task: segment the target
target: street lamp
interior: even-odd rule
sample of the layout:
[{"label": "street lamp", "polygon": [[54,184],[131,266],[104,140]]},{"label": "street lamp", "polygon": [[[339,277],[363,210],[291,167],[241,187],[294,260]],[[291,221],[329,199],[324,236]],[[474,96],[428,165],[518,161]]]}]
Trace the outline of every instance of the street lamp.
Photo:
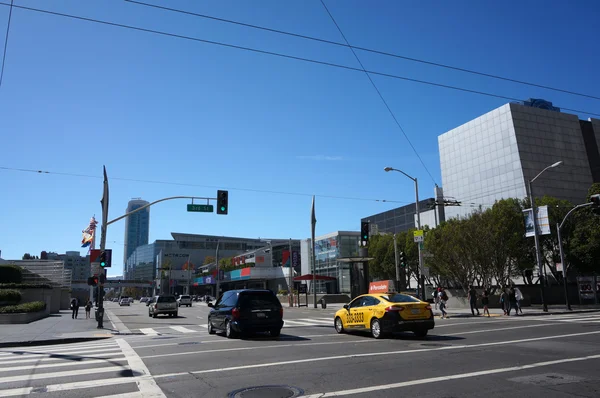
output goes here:
[{"label": "street lamp", "polygon": [[529,196],[532,208],[532,216],[534,224],[534,234],[536,257],[537,264],[539,273],[540,287],[541,297],[543,309],[544,313],[548,311],[547,304],[545,298],[545,283],[541,259],[538,231],[537,214],[536,210],[535,203],[532,191],[532,183],[541,175],[548,169],[557,167],[563,163],[562,161],[559,161],[545,168],[532,179],[528,183],[529,192]]},{"label": "street lamp", "polygon": [[[419,231],[421,229],[420,212],[419,207],[418,184],[417,178],[415,178],[398,169],[393,168],[388,166],[383,169],[387,172],[392,171],[396,171],[401,173],[405,176],[414,181],[415,187],[416,208],[417,222],[417,227]],[[423,257],[421,249],[421,242],[418,246],[419,268],[419,288],[421,293],[421,297],[424,302],[426,299],[424,281]]]}]

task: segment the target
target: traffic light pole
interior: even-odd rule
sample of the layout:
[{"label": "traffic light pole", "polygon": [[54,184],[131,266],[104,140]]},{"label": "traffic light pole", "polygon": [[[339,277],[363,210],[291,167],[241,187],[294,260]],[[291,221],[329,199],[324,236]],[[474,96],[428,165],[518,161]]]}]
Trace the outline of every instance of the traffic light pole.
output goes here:
[{"label": "traffic light pole", "polygon": [[401,275],[399,263],[399,258],[398,254],[397,245],[396,233],[394,233],[393,236],[394,246],[395,260],[396,280],[396,288],[397,292],[400,292],[402,288],[401,287]]}]

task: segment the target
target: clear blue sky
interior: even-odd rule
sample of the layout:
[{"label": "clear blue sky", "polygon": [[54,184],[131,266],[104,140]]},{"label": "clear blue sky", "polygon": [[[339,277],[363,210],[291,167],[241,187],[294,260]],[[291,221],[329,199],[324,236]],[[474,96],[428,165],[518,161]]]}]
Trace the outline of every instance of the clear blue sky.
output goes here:
[{"label": "clear blue sky", "polygon": [[[170,238],[171,231],[248,237],[309,238],[311,194],[316,194],[317,234],[360,228],[360,218],[398,206],[393,203],[320,197],[326,195],[411,202],[414,194],[412,182],[398,173],[384,173],[385,165],[399,168],[419,179],[421,198],[432,196],[434,183],[421,165],[363,73],[242,51],[14,9],[12,18],[3,84],[0,88],[0,166],[97,176],[97,178],[0,170],[0,248],[4,259],[20,258],[25,252],[37,255],[43,250],[61,252],[80,249],[81,231],[94,213],[100,219],[101,175],[104,163],[111,179],[110,219],[123,214],[129,199],[137,196],[150,201],[173,195],[215,196],[216,186],[230,190],[230,213],[226,216],[186,212],[186,201],[166,202],[151,208],[150,241]],[[598,72],[600,53],[597,28],[600,6],[597,1],[559,2],[524,2],[436,1],[432,2],[327,0],[327,4],[351,44],[597,95],[600,91]],[[18,0],[14,3],[354,66],[358,65],[348,49],[152,9],[118,0]],[[376,76],[373,78],[435,179],[441,185],[437,136],[508,101]],[[338,41],[343,40],[318,0],[206,1],[154,1],[159,4]],[[600,112],[600,101],[487,79],[400,60],[359,52],[365,68],[520,98],[546,98],[557,106]],[[108,276],[121,274],[124,221],[109,226],[107,240],[117,261]],[[9,7],[0,6],[0,32],[5,32]],[[124,181],[116,178],[164,181],[190,186]],[[294,192],[306,195],[285,195],[241,190]]]}]

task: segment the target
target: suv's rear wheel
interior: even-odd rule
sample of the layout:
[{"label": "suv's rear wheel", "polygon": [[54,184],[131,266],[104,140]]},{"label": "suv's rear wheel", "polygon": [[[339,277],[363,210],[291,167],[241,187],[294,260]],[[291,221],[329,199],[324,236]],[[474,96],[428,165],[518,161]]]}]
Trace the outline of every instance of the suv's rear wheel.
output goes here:
[{"label": "suv's rear wheel", "polygon": [[237,335],[237,333],[233,330],[230,320],[226,321],[225,330],[225,334],[227,338],[235,338]]},{"label": "suv's rear wheel", "polygon": [[212,323],[209,319],[208,321],[208,333],[211,334],[215,334],[216,332],[213,327]]},{"label": "suv's rear wheel", "polygon": [[270,336],[272,337],[276,337],[280,336],[281,330],[282,329],[276,328],[270,330]]}]

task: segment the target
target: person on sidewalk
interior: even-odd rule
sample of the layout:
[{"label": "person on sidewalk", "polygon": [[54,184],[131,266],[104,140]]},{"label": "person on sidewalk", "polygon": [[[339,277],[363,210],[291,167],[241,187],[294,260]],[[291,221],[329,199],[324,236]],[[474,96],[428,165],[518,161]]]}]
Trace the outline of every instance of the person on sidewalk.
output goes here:
[{"label": "person on sidewalk", "polygon": [[445,312],[446,305],[448,298],[447,294],[443,288],[440,288],[439,297],[440,298],[439,303],[439,307],[442,314],[441,318],[443,319],[445,318],[449,318],[446,311]]},{"label": "person on sidewalk", "polygon": [[91,300],[88,300],[85,307],[86,317],[87,320],[88,318],[89,320],[91,311],[92,305],[92,304]]},{"label": "person on sidewalk", "polygon": [[519,311],[522,315],[523,313],[521,303],[524,297],[522,293],[518,287],[515,287],[514,290],[515,290],[516,304],[517,314]]},{"label": "person on sidewalk", "polygon": [[514,308],[515,310],[515,315],[518,315],[517,301],[516,296],[515,288],[514,284],[509,287],[508,291],[509,305],[508,312],[508,316],[510,316],[511,309]]},{"label": "person on sidewalk", "polygon": [[477,293],[472,284],[469,286],[468,297],[469,301],[471,310],[473,316],[475,316],[475,309],[477,312],[478,317],[480,313],[477,307]]},{"label": "person on sidewalk", "polygon": [[72,318],[72,319],[76,319],[78,314],[79,304],[79,300],[75,297],[71,299]]},{"label": "person on sidewalk", "polygon": [[487,311],[487,316],[490,317],[490,313],[488,308],[489,302],[489,294],[487,290],[488,289],[484,289],[482,296],[482,301],[484,317]]},{"label": "person on sidewalk", "polygon": [[504,312],[504,315],[507,315],[508,307],[508,295],[506,290],[507,290],[505,286],[501,286],[501,291],[500,302]]},{"label": "person on sidewalk", "polygon": [[437,310],[440,302],[440,299],[439,294],[441,289],[438,287],[433,293],[434,304],[435,306],[435,310]]}]

